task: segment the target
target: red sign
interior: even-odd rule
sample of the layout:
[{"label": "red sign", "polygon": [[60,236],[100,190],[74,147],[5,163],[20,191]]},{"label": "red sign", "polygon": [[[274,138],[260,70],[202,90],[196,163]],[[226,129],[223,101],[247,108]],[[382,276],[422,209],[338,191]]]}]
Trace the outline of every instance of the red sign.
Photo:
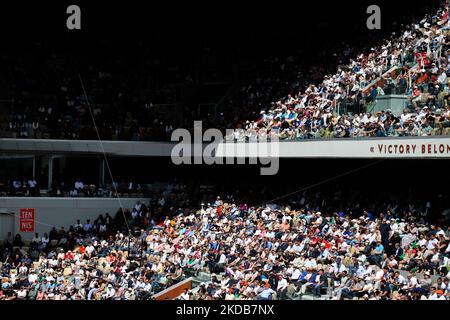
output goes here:
[{"label": "red sign", "polygon": [[34,223],[35,216],[35,212],[34,208],[21,208],[20,211],[20,217],[19,228],[20,232],[33,232],[35,228]]},{"label": "red sign", "polygon": [[429,64],[428,55],[427,57],[427,52],[424,52],[420,53],[416,53],[415,55],[417,60],[419,64],[419,67],[422,68],[424,66]]}]

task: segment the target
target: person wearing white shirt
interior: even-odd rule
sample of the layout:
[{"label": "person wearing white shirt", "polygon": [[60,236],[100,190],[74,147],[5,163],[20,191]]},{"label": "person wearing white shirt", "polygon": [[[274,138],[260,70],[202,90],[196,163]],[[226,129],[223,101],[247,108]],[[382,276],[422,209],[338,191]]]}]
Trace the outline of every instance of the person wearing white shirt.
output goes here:
[{"label": "person wearing white shirt", "polygon": [[288,282],[284,277],[280,276],[279,275],[279,280],[278,282],[277,289],[276,289],[278,297],[281,299],[285,298],[285,297],[289,283]]},{"label": "person wearing white shirt", "polygon": [[398,271],[396,272],[395,273],[395,279],[397,282],[398,283],[402,285],[407,284],[408,282],[404,276],[402,276]]},{"label": "person wearing white shirt", "polygon": [[361,263],[358,267],[356,271],[356,274],[357,276],[362,278],[366,274],[366,270],[363,264]]},{"label": "person wearing white shirt", "polygon": [[429,250],[433,250],[435,248],[439,241],[437,240],[439,239],[434,238],[434,236],[432,236],[432,238],[428,241],[427,245],[427,249]]},{"label": "person wearing white shirt", "polygon": [[28,269],[28,267],[24,265],[22,265],[21,267],[20,265],[19,272],[19,273],[25,275],[27,273]]},{"label": "person wearing white shirt", "polygon": [[25,287],[23,287],[17,291],[17,299],[20,300],[25,300],[27,296],[27,289],[26,291]]},{"label": "person wearing white shirt", "polygon": [[288,282],[285,278],[280,276],[280,278],[278,282],[277,288],[277,292],[281,292],[285,290],[288,286]]},{"label": "person wearing white shirt", "polygon": [[20,181],[21,180],[14,180],[13,183],[13,187],[16,189],[20,189],[22,185]]},{"label": "person wearing white shirt", "polygon": [[401,114],[400,119],[401,117],[401,122],[404,123],[408,121],[410,117],[410,115],[406,109],[405,109],[403,113]]},{"label": "person wearing white shirt", "polygon": [[421,235],[421,239],[418,241],[417,246],[420,247],[425,246],[427,244],[427,240]]},{"label": "person wearing white shirt", "polygon": [[434,264],[439,264],[440,260],[440,255],[438,251],[436,250],[434,250],[434,251],[431,258],[431,262],[436,263]]},{"label": "person wearing white shirt", "polygon": [[104,298],[107,299],[112,299],[114,296],[116,292],[116,291],[110,283],[107,287],[106,291],[105,289]]},{"label": "person wearing white shirt", "polygon": [[307,270],[312,270],[317,268],[317,264],[316,260],[310,257],[305,261],[304,265]]},{"label": "person wearing white shirt", "polygon": [[84,186],[83,182],[82,182],[79,180],[77,180],[74,185],[74,186],[77,191],[81,191],[83,188],[84,190]]},{"label": "person wearing white shirt", "polygon": [[113,282],[117,279],[116,278],[115,274],[111,272],[111,274],[110,272],[107,278],[109,282]]},{"label": "person wearing white shirt", "polygon": [[294,253],[298,253],[302,251],[304,247],[304,245],[296,243],[291,247],[291,251],[296,252]]},{"label": "person wearing white shirt", "polygon": [[444,256],[442,263],[440,266],[442,268],[448,268],[450,265],[450,258]]},{"label": "person wearing white shirt", "polygon": [[301,274],[301,273],[300,269],[296,268],[292,273],[291,278],[292,281],[297,281],[299,278]]},{"label": "person wearing white shirt", "polygon": [[148,292],[152,292],[152,287],[151,283],[147,280],[146,280],[143,286],[143,290]]},{"label": "person wearing white shirt", "polygon": [[86,248],[86,252],[89,254],[87,255],[91,255],[94,250],[95,250],[94,245],[93,247],[91,243],[90,246],[89,244]]},{"label": "person wearing white shirt", "polygon": [[189,298],[188,289],[186,288],[182,294],[180,296],[180,300],[190,300]]},{"label": "person wearing white shirt", "polygon": [[244,278],[244,277],[243,273],[240,270],[236,270],[234,274],[234,279],[236,280],[240,280]]},{"label": "person wearing white shirt", "polygon": [[35,179],[32,179],[28,180],[28,186],[31,188],[35,188],[37,185],[37,183]]},{"label": "person wearing white shirt", "polygon": [[35,282],[38,278],[38,275],[33,271],[31,271],[28,276],[28,280],[30,284],[35,283]]},{"label": "person wearing white shirt", "polygon": [[342,272],[347,270],[346,266],[340,263],[339,264],[336,262],[334,262],[331,264],[330,273],[333,273],[337,274],[342,273]]},{"label": "person wearing white shirt", "polygon": [[274,262],[276,261],[277,255],[275,255],[271,252],[269,252],[269,254],[267,258],[271,261]]},{"label": "person wearing white shirt", "polygon": [[445,71],[444,71],[439,75],[438,80],[441,84],[446,84],[447,80],[447,75]]},{"label": "person wearing white shirt", "polygon": [[222,253],[218,262],[218,264],[225,265],[227,261],[227,258],[225,254],[223,253]]},{"label": "person wearing white shirt", "polygon": [[266,233],[265,237],[271,239],[275,238],[275,232],[273,231],[269,231],[271,232]]},{"label": "person wearing white shirt", "polygon": [[430,291],[430,296],[429,294],[428,300],[446,300],[444,295],[441,295],[437,294],[436,289],[437,288],[432,287]]},{"label": "person wearing white shirt", "polygon": [[329,253],[328,249],[325,248],[319,255],[318,259],[320,260],[318,261],[322,261],[328,259],[330,255],[330,251]]},{"label": "person wearing white shirt", "polygon": [[409,282],[407,286],[407,288],[411,289],[415,288],[419,285],[417,277],[413,274],[410,274],[409,277]]}]

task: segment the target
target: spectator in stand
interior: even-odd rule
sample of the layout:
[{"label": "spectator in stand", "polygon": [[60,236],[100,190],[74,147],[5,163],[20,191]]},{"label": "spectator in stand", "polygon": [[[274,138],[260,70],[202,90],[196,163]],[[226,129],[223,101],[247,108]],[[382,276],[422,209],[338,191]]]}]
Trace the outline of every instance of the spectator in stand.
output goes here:
[{"label": "spectator in stand", "polygon": [[[359,123],[358,118],[372,107],[378,98],[386,93],[407,95],[413,109],[427,105],[434,114],[448,122],[449,85],[447,75],[450,69],[449,60],[449,21],[448,8],[449,2],[445,0],[435,11],[425,15],[422,19],[406,25],[398,34],[394,33],[375,46],[357,51],[350,45],[343,45],[341,54],[325,60],[320,52],[317,56],[318,65],[304,64],[294,54],[287,57],[269,56],[260,63],[267,67],[265,72],[249,72],[249,78],[255,80],[241,86],[239,91],[224,103],[226,112],[219,113],[216,117],[209,113],[203,115],[204,127],[237,129],[231,138],[241,141],[277,137],[282,140],[419,135],[440,135],[449,133],[448,127],[415,118],[413,126],[396,123],[392,126],[383,119],[373,119],[368,123]],[[177,85],[164,81],[167,73],[175,72],[176,83],[191,84],[193,79],[181,65],[171,69],[160,59],[154,57],[144,50],[142,54],[140,60],[146,63],[145,69],[139,64],[125,71],[114,67],[121,64],[128,56],[105,59],[105,55],[101,56],[102,63],[97,67],[88,65],[83,67],[89,70],[86,82],[91,89],[92,112],[102,139],[143,140],[168,140],[173,129],[182,125],[173,117],[161,116],[154,100],[170,104],[175,96]],[[46,71],[49,64],[56,65],[55,72],[61,81],[56,84],[49,76],[41,77],[47,72],[39,72],[39,77],[28,76],[26,70],[38,67],[16,63],[15,56],[6,54],[2,59],[7,75],[12,74],[19,79],[27,79],[27,87],[44,88],[53,92],[44,94],[22,89],[23,83],[14,83],[15,108],[13,113],[0,123],[0,134],[10,137],[72,139],[97,139],[86,97],[77,88],[78,79],[73,76],[74,62],[83,59],[60,55],[54,52],[45,52],[44,56],[50,57],[43,65]],[[198,116],[184,111],[185,124]],[[41,102],[43,96],[53,97]]]},{"label": "spectator in stand", "polygon": [[[181,299],[256,299],[265,300],[309,294],[335,299],[394,300],[416,299],[449,300],[449,239],[443,228],[428,224],[422,219],[399,209],[379,209],[380,214],[374,215],[365,210],[360,217],[343,211],[322,213],[311,208],[310,200],[305,200],[299,209],[274,205],[253,207],[216,198],[196,211],[185,209],[176,215],[168,217],[160,225],[142,224],[143,220],[127,218],[131,226],[142,227],[138,235],[122,233],[124,224],[107,224],[108,216],[99,216],[92,225],[89,220],[82,226],[88,237],[69,230],[52,228],[49,239],[58,239],[57,247],[63,245],[64,251],[57,251],[42,236],[40,250],[33,260],[19,251],[13,253],[7,250],[3,266],[2,299],[145,299],[190,275],[209,270],[217,273],[210,282],[183,293]],[[17,281],[16,273],[34,280],[27,284]],[[141,203],[137,203],[133,210],[149,210]],[[40,240],[36,233],[33,243]],[[123,215],[119,211],[115,220]]]},{"label": "spectator in stand", "polygon": [[39,195],[39,190],[37,182],[34,178],[28,180],[28,188],[30,195],[30,196],[35,197]]},{"label": "spectator in stand", "polygon": [[[448,17],[447,6],[442,6],[435,16],[429,15],[419,22],[407,27],[402,35],[397,37],[394,35],[384,43],[367,54],[360,54],[347,65],[340,65],[336,74],[325,76],[322,84],[309,84],[304,92],[295,91],[264,107],[271,108],[262,110],[259,118],[255,121],[240,122],[236,127],[237,133],[227,139],[247,141],[276,136],[282,140],[378,136],[425,136],[444,133],[431,119],[447,113],[448,107],[448,86],[446,79],[449,68],[447,51]],[[376,101],[379,96],[385,95],[383,85],[392,92],[401,83],[405,84],[407,79],[412,90],[409,95],[415,112],[411,113],[410,121],[398,122],[397,116],[391,113],[388,118],[373,116],[361,118],[360,109],[366,104]],[[343,104],[352,105],[355,110],[339,115],[336,111]],[[428,117],[418,117],[422,107],[427,107],[430,113]],[[386,74],[391,68],[395,68],[399,72]],[[415,55],[417,60],[409,58]]]},{"label": "spectator in stand", "polygon": [[78,193],[79,193],[83,192],[85,188],[84,183],[80,180],[82,179],[77,179],[74,185],[75,191],[76,189]]}]

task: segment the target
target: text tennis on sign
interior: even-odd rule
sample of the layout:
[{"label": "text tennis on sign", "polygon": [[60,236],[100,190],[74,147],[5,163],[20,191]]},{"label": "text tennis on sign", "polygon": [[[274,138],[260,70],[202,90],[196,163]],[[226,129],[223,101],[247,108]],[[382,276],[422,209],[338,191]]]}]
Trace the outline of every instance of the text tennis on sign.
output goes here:
[{"label": "text tennis on sign", "polygon": [[34,227],[35,212],[34,208],[21,208],[20,211],[20,215],[19,228],[20,232],[33,232],[35,228]]}]

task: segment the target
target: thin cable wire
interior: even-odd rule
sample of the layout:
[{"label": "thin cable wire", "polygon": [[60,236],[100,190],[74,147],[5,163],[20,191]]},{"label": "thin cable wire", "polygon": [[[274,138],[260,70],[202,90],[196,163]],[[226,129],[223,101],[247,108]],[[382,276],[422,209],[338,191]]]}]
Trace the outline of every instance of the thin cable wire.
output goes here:
[{"label": "thin cable wire", "polygon": [[[326,183],[340,178],[370,167],[385,161],[385,159],[381,159],[381,160],[374,162],[368,164],[349,171],[343,173],[316,183],[302,188],[293,192],[283,195],[268,201],[260,205],[261,206],[293,195],[299,193]],[[50,227],[55,227],[55,226],[38,220],[34,220],[35,223]],[[81,238],[89,239],[91,237],[71,231],[71,233],[80,237]],[[19,214],[11,213],[6,213],[7,215],[14,216],[20,218]],[[124,216],[129,232],[130,232],[123,209],[122,208],[122,213]],[[62,233],[58,230],[57,231],[58,233]],[[132,235],[129,233],[129,237]]]},{"label": "thin cable wire", "polygon": [[261,205],[264,205],[282,199],[307,190],[318,186],[326,183],[332,181],[359,171],[375,165],[385,161],[385,159],[381,159],[381,160],[374,162],[368,164],[352,170],[343,173],[333,177],[327,179],[308,186],[302,188],[293,192],[283,195],[268,201],[267,201]]},{"label": "thin cable wire", "polygon": [[84,85],[83,81],[80,74],[78,74],[78,75],[84,95],[85,96],[87,105],[92,119],[93,123],[101,149],[111,180],[113,188],[114,188],[115,194],[118,200],[123,216],[129,235],[131,235],[130,228],[126,217],[125,214],[124,205],[123,207],[119,194],[118,196],[118,192],[110,167],[103,144],[103,142],[100,136],[92,110]]}]

